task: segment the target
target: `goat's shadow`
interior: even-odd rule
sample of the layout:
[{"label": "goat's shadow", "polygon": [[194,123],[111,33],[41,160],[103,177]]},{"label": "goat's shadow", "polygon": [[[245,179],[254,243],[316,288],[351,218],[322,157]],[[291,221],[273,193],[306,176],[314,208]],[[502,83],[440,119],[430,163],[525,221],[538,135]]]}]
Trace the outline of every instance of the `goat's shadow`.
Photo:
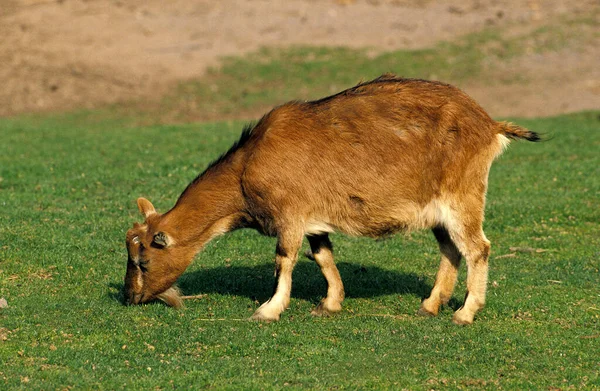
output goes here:
[{"label": "goat's shadow", "polygon": [[[274,266],[270,262],[255,266],[222,266],[210,268],[204,268],[183,274],[177,284],[184,295],[211,294],[242,296],[262,303],[272,296],[275,279],[273,274]],[[365,266],[358,264],[341,262],[337,265],[345,288],[346,298],[369,298],[392,294],[413,295],[422,299],[428,296],[432,288],[429,284],[423,281],[424,277],[413,273],[401,272],[383,269],[374,265]],[[327,284],[319,269],[314,263],[306,261],[300,261],[294,269],[292,297],[316,303],[326,295]],[[113,300],[123,302],[122,283],[110,283],[112,290],[109,294]],[[459,308],[461,304],[453,297],[447,305],[455,310]]]},{"label": "goat's shadow", "polygon": [[[273,294],[274,278],[274,265],[268,263],[255,266],[237,266],[208,268],[193,271],[182,276],[177,284],[185,295],[192,295],[204,293],[212,293],[243,296],[262,302],[266,300]],[[386,270],[376,266],[364,266],[357,264],[341,262],[337,265],[344,285],[347,298],[366,298],[392,294],[412,294],[424,299],[429,293],[432,287],[423,281],[423,277],[415,274]],[[293,280],[292,297],[317,303],[326,294],[327,286],[318,266],[311,262],[305,261],[297,264],[293,273]]]}]

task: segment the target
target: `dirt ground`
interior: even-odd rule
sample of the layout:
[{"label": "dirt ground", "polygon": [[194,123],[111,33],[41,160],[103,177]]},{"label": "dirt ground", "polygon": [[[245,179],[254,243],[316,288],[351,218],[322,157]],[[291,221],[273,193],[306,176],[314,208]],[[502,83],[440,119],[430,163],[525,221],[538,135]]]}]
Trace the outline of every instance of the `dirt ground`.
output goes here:
[{"label": "dirt ground", "polygon": [[[575,15],[598,15],[599,0],[447,0],[443,1],[417,0],[148,0],[0,0],[0,117],[29,112],[63,111],[78,108],[92,108],[125,100],[160,96],[179,80],[201,77],[207,68],[218,64],[222,56],[243,54],[263,46],[309,45],[367,47],[375,51],[429,47],[440,41],[448,41],[491,25],[534,28],[548,21]],[[530,53],[500,67],[500,72],[523,76],[523,82],[492,83],[488,80],[474,80],[462,86],[494,116],[542,116],[586,109],[600,109],[600,43],[597,39],[584,47],[540,54]]]}]

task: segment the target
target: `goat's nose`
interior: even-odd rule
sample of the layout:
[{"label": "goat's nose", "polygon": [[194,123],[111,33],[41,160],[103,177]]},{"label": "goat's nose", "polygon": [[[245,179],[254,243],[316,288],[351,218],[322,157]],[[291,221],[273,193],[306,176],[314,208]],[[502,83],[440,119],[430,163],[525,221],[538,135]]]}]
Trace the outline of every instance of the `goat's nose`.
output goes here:
[{"label": "goat's nose", "polygon": [[130,304],[140,304],[142,301],[143,296],[144,298],[144,294],[138,294],[132,293],[130,297]]},{"label": "goat's nose", "polygon": [[125,305],[131,305],[138,304],[142,296],[141,294],[136,294],[135,292],[131,291],[126,291],[124,295],[124,301]]}]

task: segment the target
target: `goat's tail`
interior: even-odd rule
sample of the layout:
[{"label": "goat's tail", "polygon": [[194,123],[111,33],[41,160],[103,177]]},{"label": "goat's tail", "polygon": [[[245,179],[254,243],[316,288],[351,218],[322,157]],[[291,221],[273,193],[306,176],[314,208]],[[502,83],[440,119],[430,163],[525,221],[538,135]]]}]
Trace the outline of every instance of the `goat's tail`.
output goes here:
[{"label": "goat's tail", "polygon": [[540,141],[541,137],[536,133],[524,128],[509,122],[498,122],[498,132],[503,135],[511,139],[523,139],[534,142]]}]

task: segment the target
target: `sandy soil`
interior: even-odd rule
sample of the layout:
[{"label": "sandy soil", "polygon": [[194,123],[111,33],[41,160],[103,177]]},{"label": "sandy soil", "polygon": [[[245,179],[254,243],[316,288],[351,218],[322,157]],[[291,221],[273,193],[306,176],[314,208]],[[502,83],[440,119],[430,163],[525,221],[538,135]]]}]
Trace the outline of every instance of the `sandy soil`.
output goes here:
[{"label": "sandy soil", "polygon": [[[443,1],[391,0],[112,0],[0,0],[0,116],[29,112],[60,111],[83,107],[90,108],[134,98],[155,97],[165,93],[178,80],[201,77],[208,66],[217,65],[222,56],[239,55],[263,46],[316,45],[367,47],[375,51],[428,47],[440,41],[451,40],[489,25],[534,28],[548,21],[574,15],[587,15],[600,6],[599,0],[512,0],[447,0]],[[473,81],[461,86],[495,116],[534,116],[600,108],[600,43],[596,40],[585,47],[544,54],[528,54],[500,67],[499,81],[504,75],[523,75],[518,82]]]}]

